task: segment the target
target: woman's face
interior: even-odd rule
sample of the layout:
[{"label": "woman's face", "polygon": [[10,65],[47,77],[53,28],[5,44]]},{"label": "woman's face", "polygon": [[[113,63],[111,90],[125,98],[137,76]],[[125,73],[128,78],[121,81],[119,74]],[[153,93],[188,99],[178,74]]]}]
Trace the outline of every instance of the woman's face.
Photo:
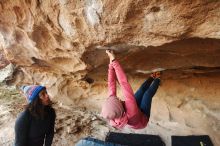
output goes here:
[{"label": "woman's face", "polygon": [[47,91],[45,89],[43,90],[39,93],[39,97],[41,100],[43,105],[47,106],[48,105],[52,102],[51,101],[48,94],[47,95]]}]

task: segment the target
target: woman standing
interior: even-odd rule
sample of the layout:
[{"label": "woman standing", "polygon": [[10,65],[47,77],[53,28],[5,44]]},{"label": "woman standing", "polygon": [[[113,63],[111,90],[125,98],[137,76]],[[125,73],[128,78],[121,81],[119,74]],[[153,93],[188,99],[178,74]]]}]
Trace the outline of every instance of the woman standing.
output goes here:
[{"label": "woman standing", "polygon": [[15,124],[15,146],[51,146],[54,135],[54,128],[56,115],[54,110],[51,105],[51,101],[45,87],[43,86],[33,85],[31,86],[22,86],[21,90],[22,89],[28,103],[25,109],[18,117]]}]

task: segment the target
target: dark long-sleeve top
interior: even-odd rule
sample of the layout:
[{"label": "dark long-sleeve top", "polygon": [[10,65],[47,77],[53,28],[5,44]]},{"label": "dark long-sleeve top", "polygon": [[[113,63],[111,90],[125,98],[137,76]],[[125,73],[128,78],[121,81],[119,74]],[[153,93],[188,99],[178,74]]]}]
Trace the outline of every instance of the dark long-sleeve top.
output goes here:
[{"label": "dark long-sleeve top", "polygon": [[43,146],[45,143],[45,146],[51,146],[54,135],[54,128],[56,115],[54,109],[48,106],[49,107],[45,107],[45,109],[48,114],[42,119],[37,119],[31,115],[29,111],[27,110],[23,111],[18,117],[15,124],[15,146]]}]

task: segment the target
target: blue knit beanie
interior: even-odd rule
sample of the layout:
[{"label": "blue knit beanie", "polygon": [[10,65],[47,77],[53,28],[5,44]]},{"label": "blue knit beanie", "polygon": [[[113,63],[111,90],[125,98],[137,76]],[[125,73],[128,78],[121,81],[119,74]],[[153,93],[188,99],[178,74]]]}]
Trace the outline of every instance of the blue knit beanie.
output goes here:
[{"label": "blue knit beanie", "polygon": [[32,85],[28,86],[22,86],[21,89],[24,93],[24,94],[26,97],[28,101],[28,103],[30,103],[38,97],[39,97],[39,93],[44,89],[46,89],[46,87],[37,85]]}]

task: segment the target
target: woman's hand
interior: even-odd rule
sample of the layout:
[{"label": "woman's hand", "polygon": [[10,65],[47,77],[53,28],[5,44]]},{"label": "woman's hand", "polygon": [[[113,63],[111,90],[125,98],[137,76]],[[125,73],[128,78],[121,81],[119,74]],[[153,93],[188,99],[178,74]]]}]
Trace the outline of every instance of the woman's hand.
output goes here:
[{"label": "woman's hand", "polygon": [[114,50],[106,50],[106,52],[110,60],[110,64],[114,59],[115,61],[115,55],[113,51]]}]

